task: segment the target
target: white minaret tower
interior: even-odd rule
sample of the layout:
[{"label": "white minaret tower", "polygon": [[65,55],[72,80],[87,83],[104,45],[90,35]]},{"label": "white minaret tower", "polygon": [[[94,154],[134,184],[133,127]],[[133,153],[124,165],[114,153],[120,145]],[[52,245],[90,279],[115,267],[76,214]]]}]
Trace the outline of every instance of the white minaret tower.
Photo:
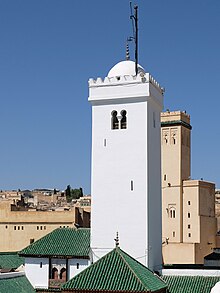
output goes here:
[{"label": "white minaret tower", "polygon": [[91,186],[92,202],[91,231],[91,247],[94,262],[109,251],[114,248],[114,239],[118,231],[121,248],[151,269],[160,270],[162,261],[161,250],[161,150],[160,135],[161,131],[160,116],[163,104],[163,90],[150,74],[138,65],[138,74],[135,76],[135,62],[129,60],[118,63],[111,69],[105,79],[89,80],[89,100],[92,105],[92,182]]}]

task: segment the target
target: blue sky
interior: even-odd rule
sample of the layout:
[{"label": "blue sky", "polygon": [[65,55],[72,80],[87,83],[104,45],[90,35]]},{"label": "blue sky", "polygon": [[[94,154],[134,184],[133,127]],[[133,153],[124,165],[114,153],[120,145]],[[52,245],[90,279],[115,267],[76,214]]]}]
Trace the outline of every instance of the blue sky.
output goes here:
[{"label": "blue sky", "polygon": [[[100,1],[50,0],[0,0],[0,133],[1,137],[0,152],[0,189],[64,188],[69,184],[74,188],[83,187],[85,193],[90,193],[91,107],[88,102],[88,78],[105,77],[113,65],[125,58],[125,42],[127,37],[131,35],[131,30],[129,1],[125,0]],[[220,83],[220,0],[156,0],[152,1],[140,0],[135,2],[139,7],[139,63],[156,78],[159,83],[166,88],[164,109],[187,111],[191,115],[192,131],[192,178],[213,181],[220,189],[219,160],[220,133],[219,126],[220,93],[218,87]]]}]

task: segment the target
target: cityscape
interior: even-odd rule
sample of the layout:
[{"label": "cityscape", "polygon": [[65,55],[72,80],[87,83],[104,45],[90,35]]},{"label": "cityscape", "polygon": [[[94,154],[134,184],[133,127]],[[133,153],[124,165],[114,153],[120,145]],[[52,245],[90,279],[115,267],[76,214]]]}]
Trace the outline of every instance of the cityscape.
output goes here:
[{"label": "cityscape", "polygon": [[[80,106],[88,112],[88,104],[90,108],[90,126],[82,136],[82,141],[78,134],[82,129],[84,120],[83,115],[73,118],[55,112],[49,115],[51,134],[59,130],[58,120],[63,118],[68,123],[74,120],[73,131],[70,137],[64,130],[66,136],[63,140],[51,135],[49,139],[37,137],[35,142],[39,149],[33,157],[34,148],[27,152],[27,156],[18,148],[18,153],[24,160],[24,166],[31,166],[24,174],[21,163],[21,175],[11,179],[12,184],[7,184],[7,178],[0,187],[0,292],[48,292],[109,293],[113,292],[130,293],[138,292],[171,293],[191,292],[198,293],[220,293],[220,193],[218,176],[201,168],[203,162],[194,159],[195,151],[194,138],[204,131],[209,117],[203,117],[203,123],[195,123],[199,120],[194,118],[193,103],[183,108],[184,102],[167,102],[167,90],[145,65],[138,54],[139,36],[142,36],[141,21],[146,11],[145,4],[123,1],[130,9],[129,14],[132,30],[125,43],[124,56],[118,60],[109,60],[109,66],[101,64],[100,74],[95,77],[87,76],[88,86],[81,83],[82,93],[88,92],[88,101]],[[68,161],[65,155],[71,145],[79,158]],[[56,162],[52,161],[57,146],[60,151]],[[84,135],[90,139],[91,143],[83,147]],[[2,149],[2,162],[7,157],[5,145]],[[48,152],[48,161],[43,163],[44,151]],[[204,163],[211,152],[211,147],[204,155]],[[43,173],[36,178],[39,165]],[[5,12],[12,11],[10,7],[4,4]],[[26,126],[22,132],[34,131]],[[2,179],[6,178],[9,170],[7,167]],[[27,178],[15,186],[18,179]],[[83,152],[89,149],[90,157]],[[25,9],[31,8],[25,2]],[[60,180],[54,180],[61,174]],[[124,21],[123,16],[119,23]]]}]

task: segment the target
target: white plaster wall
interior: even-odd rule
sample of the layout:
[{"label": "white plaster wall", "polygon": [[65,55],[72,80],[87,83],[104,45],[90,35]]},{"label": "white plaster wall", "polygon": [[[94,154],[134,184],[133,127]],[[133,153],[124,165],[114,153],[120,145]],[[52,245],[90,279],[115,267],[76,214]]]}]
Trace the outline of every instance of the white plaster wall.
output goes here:
[{"label": "white plaster wall", "polygon": [[[68,280],[69,280],[82,271],[87,267],[89,266],[89,260],[87,259],[68,259]],[[79,263],[79,267],[77,270],[77,263]]]},{"label": "white plaster wall", "polygon": [[[148,232],[146,236],[148,245],[147,249],[147,261],[148,267],[159,271],[162,267],[162,214],[161,191],[161,127],[160,116],[161,108],[157,104],[150,100],[147,105],[148,105],[148,120],[147,143],[147,209],[147,222]],[[153,121],[155,117],[155,125]]]},{"label": "white plaster wall", "polygon": [[[31,258],[27,257],[29,258],[25,258],[25,272],[27,277],[34,288],[48,288],[48,284],[49,280],[48,281],[49,273],[49,259],[45,258]],[[42,267],[41,269],[40,264],[42,261]]]},{"label": "white plaster wall", "polygon": [[219,293],[220,291],[220,282],[217,282],[213,288],[212,288],[210,293]]},{"label": "white plaster wall", "polygon": [[[90,89],[90,99],[92,104],[92,186],[91,245],[94,261],[115,247],[114,239],[119,231],[120,247],[125,251],[146,265],[159,270],[161,265],[161,190],[160,143],[160,113],[162,109],[162,97],[152,88],[153,94],[158,94],[157,98],[147,96],[149,92],[149,84],[122,85],[124,86],[109,87],[96,88],[94,90]],[[111,130],[111,114],[114,109],[119,113],[123,110],[127,110],[127,129]],[[153,112],[155,112],[155,129],[153,123]],[[134,191],[129,187],[133,179]],[[100,92],[106,97],[102,101]],[[106,139],[106,146],[103,145]]]}]

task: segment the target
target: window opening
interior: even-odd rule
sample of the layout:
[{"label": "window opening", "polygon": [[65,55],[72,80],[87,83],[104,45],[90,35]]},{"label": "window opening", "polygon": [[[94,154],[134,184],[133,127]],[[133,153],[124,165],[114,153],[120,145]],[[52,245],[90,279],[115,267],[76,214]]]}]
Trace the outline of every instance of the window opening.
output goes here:
[{"label": "window opening", "polygon": [[63,267],[60,272],[60,279],[66,281],[66,268]]},{"label": "window opening", "polygon": [[188,233],[188,237],[191,237],[191,233]]},{"label": "window opening", "polygon": [[119,129],[119,122],[117,116],[117,111],[113,111],[112,114],[112,129]]},{"label": "window opening", "polygon": [[40,268],[42,268],[42,262],[40,262]]},{"label": "window opening", "polygon": [[156,128],[155,114],[155,112],[153,112],[153,127]]},{"label": "window opening", "polygon": [[121,119],[121,129],[126,129],[127,127],[127,117],[126,116],[127,112],[124,110],[122,110],[121,113],[122,118]]},{"label": "window opening", "polygon": [[104,147],[106,147],[107,143],[105,142],[107,142],[105,138],[104,141]]},{"label": "window opening", "polygon": [[34,242],[34,239],[30,239],[30,244]]},{"label": "window opening", "polygon": [[77,269],[79,269],[79,263],[76,264]]},{"label": "window opening", "polygon": [[164,181],[166,181],[166,174],[164,174]]},{"label": "window opening", "polygon": [[134,184],[132,179],[131,181],[131,191],[135,190],[134,189]]},{"label": "window opening", "polygon": [[169,137],[169,133],[168,129],[164,129],[162,132],[163,140],[163,144],[166,144],[167,146]]},{"label": "window opening", "polygon": [[188,218],[192,217],[191,216],[190,212],[188,212]]},{"label": "window opening", "polygon": [[20,230],[20,226],[18,226],[18,230]]},{"label": "window opening", "polygon": [[176,218],[176,212],[175,208],[170,208],[170,218]]},{"label": "window opening", "polygon": [[191,205],[191,203],[192,202],[188,201],[188,205]]},{"label": "window opening", "polygon": [[175,237],[175,231],[173,231],[173,237]]},{"label": "window opening", "polygon": [[14,230],[16,230],[16,226],[14,226]]},{"label": "window opening", "polygon": [[52,270],[52,279],[58,280],[58,272],[57,268],[54,267]]},{"label": "window opening", "polygon": [[189,225],[188,223],[188,229],[192,228],[191,227],[190,223]]},{"label": "window opening", "polygon": [[171,144],[175,145],[176,143],[177,145],[177,129],[171,129]]}]

